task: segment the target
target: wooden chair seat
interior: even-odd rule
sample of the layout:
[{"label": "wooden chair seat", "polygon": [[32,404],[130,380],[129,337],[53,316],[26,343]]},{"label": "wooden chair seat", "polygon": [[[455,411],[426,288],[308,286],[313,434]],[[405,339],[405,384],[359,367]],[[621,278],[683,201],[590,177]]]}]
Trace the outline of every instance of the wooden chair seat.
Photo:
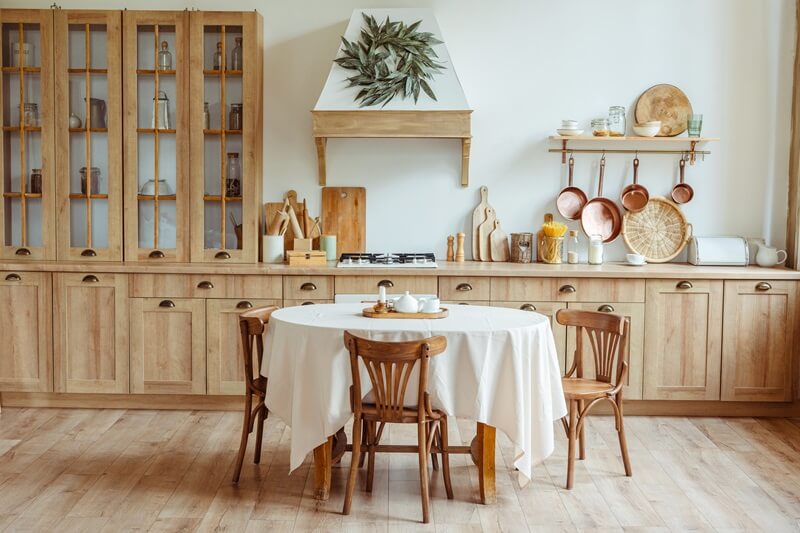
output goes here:
[{"label": "wooden chair seat", "polygon": [[[419,418],[419,410],[415,407],[404,407],[398,418],[395,422],[400,423],[417,423]],[[378,408],[375,404],[362,404],[362,418],[369,421],[382,421]],[[427,414],[427,419],[431,421],[436,420],[446,417],[446,413],[438,409],[434,409]]]},{"label": "wooden chair seat", "polygon": [[567,399],[571,399],[588,400],[597,398],[607,396],[614,390],[614,386],[606,382],[582,378],[562,378],[562,387]]}]

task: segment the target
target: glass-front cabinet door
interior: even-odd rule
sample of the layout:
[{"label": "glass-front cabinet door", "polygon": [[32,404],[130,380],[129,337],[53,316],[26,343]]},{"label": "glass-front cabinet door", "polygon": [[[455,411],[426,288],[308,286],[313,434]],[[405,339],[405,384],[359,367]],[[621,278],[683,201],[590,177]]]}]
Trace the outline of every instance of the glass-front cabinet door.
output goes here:
[{"label": "glass-front cabinet door", "polygon": [[125,223],[125,260],[130,261],[189,261],[189,144],[188,12],[151,11],[147,12],[126,11],[123,15],[124,107]]},{"label": "glass-front cabinet door", "polygon": [[58,260],[81,260],[122,261],[122,166],[121,11],[83,11],[55,10],[55,17],[56,156],[57,172],[56,194],[58,199]]},{"label": "glass-front cabinet door", "polygon": [[257,12],[192,12],[190,16],[191,28],[191,96],[192,262],[257,262],[262,181],[261,145],[262,141],[262,57],[259,51],[262,45],[262,18]]},{"label": "glass-front cabinet door", "polygon": [[1,9],[0,14],[0,46],[2,54],[2,79],[0,83],[0,122],[2,126],[2,141],[0,145],[0,156],[2,201],[0,201],[0,258],[50,260],[56,257],[54,230],[55,163],[53,129],[54,109],[52,65],[53,39],[53,16],[51,10],[11,10]]}]

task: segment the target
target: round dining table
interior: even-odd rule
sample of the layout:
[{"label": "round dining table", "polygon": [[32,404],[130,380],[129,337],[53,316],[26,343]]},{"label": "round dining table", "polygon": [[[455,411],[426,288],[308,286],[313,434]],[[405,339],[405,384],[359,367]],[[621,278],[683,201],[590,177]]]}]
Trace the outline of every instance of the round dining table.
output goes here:
[{"label": "round dining table", "polygon": [[[477,421],[477,436],[471,447],[452,447],[456,453],[470,452],[479,468],[481,498],[486,504],[494,501],[495,430],[502,430],[518,450],[513,464],[519,471],[523,485],[533,477],[533,467],[549,456],[554,448],[554,422],[567,414],[554,338],[547,318],[537,313],[506,308],[451,305],[445,318],[432,319],[368,318],[362,314],[368,303],[299,305],[278,310],[270,316],[262,373],[268,380],[266,403],[269,410],[291,427],[290,472],[300,466],[310,452],[314,451],[317,497],[328,498],[330,486],[330,466],[335,453],[335,435],[343,436],[342,429],[352,416],[349,393],[352,382],[349,354],[342,339],[345,331],[370,339],[384,341],[418,340],[438,335],[447,337],[447,349],[431,359],[429,367],[428,390],[434,407],[442,409],[450,416],[467,418]],[[364,395],[371,393],[371,383],[365,370],[360,368]],[[406,398],[415,398],[416,379],[412,376]]]}]

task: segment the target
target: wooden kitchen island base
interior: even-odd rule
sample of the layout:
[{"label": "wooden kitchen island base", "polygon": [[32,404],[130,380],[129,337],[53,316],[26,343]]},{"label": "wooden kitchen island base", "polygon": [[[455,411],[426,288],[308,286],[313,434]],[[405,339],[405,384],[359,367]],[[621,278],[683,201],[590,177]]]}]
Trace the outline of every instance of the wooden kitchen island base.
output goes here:
[{"label": "wooden kitchen island base", "polygon": [[[477,434],[470,446],[450,446],[450,453],[463,454],[470,454],[479,471],[480,502],[484,504],[496,504],[495,452],[496,428],[482,423],[477,422]],[[315,495],[318,500],[327,500],[330,496],[330,492],[332,476],[332,465],[340,460],[346,451],[352,451],[351,446],[346,444],[346,436],[344,429],[340,429],[336,435],[329,437],[325,443],[314,449]]]}]

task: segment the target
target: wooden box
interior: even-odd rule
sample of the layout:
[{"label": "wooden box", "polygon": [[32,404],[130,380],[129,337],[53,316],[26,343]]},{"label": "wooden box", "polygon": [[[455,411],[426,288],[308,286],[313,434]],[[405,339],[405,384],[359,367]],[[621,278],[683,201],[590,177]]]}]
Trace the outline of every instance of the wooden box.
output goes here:
[{"label": "wooden box", "polygon": [[327,264],[326,257],[326,253],[323,251],[287,251],[286,253],[289,266],[324,266]]}]

